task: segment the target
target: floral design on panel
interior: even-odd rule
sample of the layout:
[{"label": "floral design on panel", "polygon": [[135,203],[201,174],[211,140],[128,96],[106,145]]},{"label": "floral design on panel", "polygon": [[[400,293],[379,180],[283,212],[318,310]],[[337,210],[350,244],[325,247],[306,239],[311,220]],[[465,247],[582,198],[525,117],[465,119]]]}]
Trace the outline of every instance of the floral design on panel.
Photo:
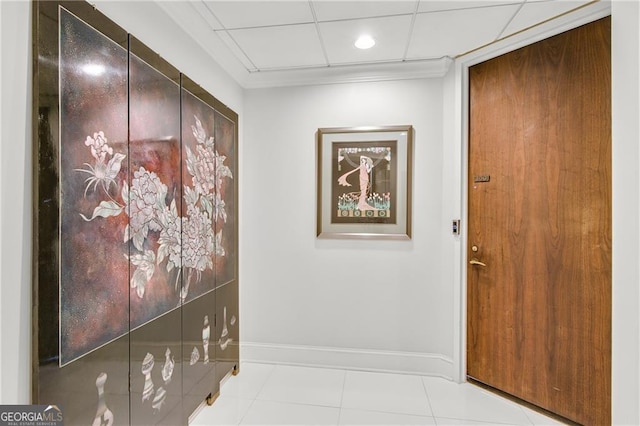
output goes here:
[{"label": "floral design on panel", "polygon": [[[84,195],[98,191],[106,197],[94,209],[90,217],[80,212],[81,217],[88,222],[101,218],[115,217],[124,212],[130,220],[122,233],[124,242],[131,242],[133,247],[130,255],[123,254],[136,268],[131,277],[131,285],[140,299],[144,298],[146,288],[158,266],[164,263],[167,271],[177,270],[174,288],[177,292],[180,274],[186,272],[186,284],[178,296],[183,301],[187,297],[189,286],[193,277],[199,282],[203,271],[213,268],[214,256],[225,256],[225,250],[222,246],[222,229],[215,236],[213,226],[217,220],[228,221],[222,196],[225,180],[233,178],[231,169],[225,163],[227,157],[216,152],[214,137],[208,137],[200,120],[194,116],[195,124],[190,127],[197,143],[195,153],[186,145],[186,167],[192,182],[183,182],[183,193],[187,214],[183,218],[178,213],[175,197],[167,204],[168,189],[155,172],[142,167],[134,171],[130,187],[125,179],[117,180],[125,154],[113,151],[101,130],[88,137],[84,143],[88,147],[94,160],[93,164],[84,163],[85,167],[74,170],[88,174]],[[150,249],[145,245],[151,232],[157,234],[157,247]],[[122,188],[118,199],[116,194],[121,182]],[[110,189],[116,187],[115,193]]]}]

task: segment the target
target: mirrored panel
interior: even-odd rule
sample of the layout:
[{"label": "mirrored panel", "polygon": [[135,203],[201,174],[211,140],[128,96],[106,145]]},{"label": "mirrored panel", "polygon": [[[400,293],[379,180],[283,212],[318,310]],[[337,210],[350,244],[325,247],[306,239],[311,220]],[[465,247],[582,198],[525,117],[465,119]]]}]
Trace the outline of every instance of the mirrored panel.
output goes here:
[{"label": "mirrored panel", "polygon": [[130,35],[129,70],[129,158],[130,170],[128,191],[123,191],[128,209],[129,221],[125,236],[128,241],[130,268],[130,320],[131,423],[149,425],[176,425],[182,423],[182,333],[181,292],[182,286],[181,249],[181,218],[179,214],[182,203],[180,112],[180,73]]}]

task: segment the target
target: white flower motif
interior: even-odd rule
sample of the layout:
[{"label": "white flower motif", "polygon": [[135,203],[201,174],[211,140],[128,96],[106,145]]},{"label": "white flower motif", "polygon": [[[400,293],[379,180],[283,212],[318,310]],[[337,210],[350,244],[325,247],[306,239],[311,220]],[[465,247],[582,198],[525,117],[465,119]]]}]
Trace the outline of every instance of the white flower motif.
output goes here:
[{"label": "white flower motif", "polygon": [[107,152],[109,155],[113,155],[113,149],[108,146],[107,140],[105,136],[103,130],[93,134],[93,138],[89,135],[85,141],[85,145],[91,147],[91,152],[93,157],[100,162],[104,162]]},{"label": "white flower motif", "polygon": [[193,206],[188,206],[188,217],[183,219],[182,250],[182,258],[183,266],[194,269],[201,272],[208,268],[213,268],[213,263],[212,256],[214,252],[214,239],[211,219],[206,214]]},{"label": "white flower motif", "polygon": [[206,195],[215,189],[216,181],[216,176],[215,167],[216,163],[215,154],[212,148],[207,148],[202,145],[197,145],[196,150],[197,154],[193,154],[189,147],[186,148],[187,156],[186,164],[188,171],[192,177],[192,182],[197,194]]},{"label": "white flower motif", "polygon": [[215,193],[214,204],[214,220],[216,221],[221,218],[225,223],[227,220],[227,215],[225,207],[226,207],[225,201],[222,199],[219,193]]},{"label": "white flower motif", "polygon": [[223,178],[233,178],[232,173],[230,168],[223,163],[226,161],[226,156],[219,154],[216,150],[215,154],[216,176],[216,188],[222,188],[222,182]]},{"label": "white flower motif", "polygon": [[132,288],[136,289],[136,292],[139,298],[143,298],[146,285],[153,275],[155,270],[155,256],[154,252],[150,250],[146,250],[143,254],[139,253],[133,255],[129,258],[132,264],[137,266],[137,267],[133,274],[130,282]]},{"label": "white flower motif", "polygon": [[213,146],[214,141],[213,137],[207,138],[205,130],[197,116],[194,116],[195,121],[196,125],[190,127],[192,128],[192,132],[198,143],[198,144],[202,144],[208,146]]},{"label": "white flower motif", "polygon": [[163,261],[165,257],[168,257],[167,266],[167,272],[171,271],[174,267],[179,269],[182,265],[181,257],[182,231],[182,223],[183,219],[178,216],[177,211],[176,204],[174,199],[171,204],[170,208],[165,208],[159,217],[162,228],[158,241],[159,245],[157,259],[158,265]]},{"label": "white flower motif", "polygon": [[[84,143],[91,148],[91,154],[96,160],[93,166],[88,163],[84,163],[87,169],[74,169],[91,175],[84,181],[87,183],[84,193],[85,197],[92,184],[94,192],[100,183],[104,191],[108,194],[109,186],[113,183],[117,188],[116,178],[121,169],[121,164],[126,155],[119,153],[113,154],[113,149],[108,146],[106,137],[104,135],[103,131],[99,131],[92,137],[88,136]],[[107,155],[114,156],[106,163]]]},{"label": "white flower motif", "polygon": [[[100,201],[90,217],[80,214],[88,223],[99,217],[106,218],[119,215],[124,210],[129,217],[129,222],[124,231],[124,242],[131,241],[136,250],[131,256],[124,255],[136,267],[131,277],[131,284],[139,298],[143,299],[148,283],[154,275],[156,267],[166,260],[166,272],[177,269],[175,289],[183,302],[186,298],[193,273],[199,282],[203,271],[214,268],[214,256],[226,256],[222,241],[222,230],[214,235],[214,224],[220,220],[227,222],[223,183],[226,178],[233,178],[231,168],[224,164],[227,158],[216,151],[213,137],[209,137],[198,117],[194,115],[195,123],[191,128],[197,145],[192,149],[186,147],[186,168],[191,177],[191,185],[185,184],[183,194],[187,215],[180,217],[175,198],[167,205],[168,188],[154,172],[141,167],[134,172],[130,185],[125,178],[120,184],[116,180],[121,170],[121,165],[126,155],[116,152],[110,147],[103,131],[99,131],[86,138],[85,145],[90,148],[95,164],[85,163],[86,169],[76,169],[90,175],[86,180],[85,197],[91,187],[95,191],[99,183],[109,199]],[[112,183],[117,188],[121,187],[120,195],[125,205],[115,200],[116,195],[109,193]],[[187,272],[186,286],[178,289],[179,277]],[[147,240],[150,232],[156,232],[157,239]]]},{"label": "white flower motif", "polygon": [[130,218],[129,231],[124,238],[131,238],[136,248],[142,251],[143,244],[148,235],[149,230],[156,231],[161,231],[162,227],[158,216],[161,215],[166,207],[165,199],[167,194],[167,186],[163,184],[155,173],[140,167],[140,170],[134,172],[134,176],[129,193],[128,207],[127,211]]}]

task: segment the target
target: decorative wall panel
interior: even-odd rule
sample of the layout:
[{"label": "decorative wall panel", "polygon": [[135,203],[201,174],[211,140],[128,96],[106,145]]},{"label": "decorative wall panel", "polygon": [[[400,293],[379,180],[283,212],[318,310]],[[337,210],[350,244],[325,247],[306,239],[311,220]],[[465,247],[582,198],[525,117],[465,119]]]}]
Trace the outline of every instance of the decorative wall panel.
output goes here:
[{"label": "decorative wall panel", "polygon": [[237,159],[235,139],[236,127],[236,121],[224,115],[224,112],[214,111],[216,150],[216,155],[224,164],[224,173],[221,173],[221,184],[216,194],[219,213],[216,217],[216,240],[219,246],[216,258],[216,286],[221,286],[236,280],[238,267],[237,260],[237,193],[236,179]]},{"label": "decorative wall panel", "polygon": [[216,289],[216,317],[218,318],[214,342],[216,346],[216,354],[218,381],[222,380],[228,371],[232,370],[237,373],[239,354],[239,324],[238,285],[237,281],[233,280]]},{"label": "decorative wall panel", "polygon": [[131,263],[130,276],[130,327],[135,328],[180,306],[181,278],[180,258],[181,244],[178,212],[182,203],[181,173],[180,100],[179,73],[169,70],[176,81],[172,80],[145,62],[132,52],[129,57],[129,101],[130,111],[129,138],[129,158],[130,170],[128,184],[123,185],[122,196],[128,198],[126,209],[129,219],[121,238],[128,243],[128,259]]},{"label": "decorative wall panel", "polygon": [[66,424],[186,424],[189,415],[207,398],[217,395],[220,379],[230,372],[238,372],[238,350],[227,350],[238,341],[237,300],[237,115],[120,27],[83,2],[42,2],[34,2],[34,205],[34,273],[33,402],[61,406]]},{"label": "decorative wall panel", "polygon": [[59,11],[60,30],[60,234],[65,237],[60,239],[60,364],[65,364],[125,334],[129,327],[128,260],[123,256],[128,254],[122,236],[128,221],[124,213],[126,201],[121,198],[121,191],[127,180],[127,129],[128,117],[127,88],[127,51],[61,7]]},{"label": "decorative wall panel", "polygon": [[[183,172],[184,202],[182,207],[183,227],[182,256],[184,276],[183,301],[191,300],[214,289],[215,281],[214,258],[225,253],[215,231],[216,218],[224,213],[224,206],[219,203],[219,191],[228,177],[224,171],[228,169],[216,155],[214,136],[215,121],[213,107],[183,88],[182,93],[182,104]],[[215,166],[219,162],[220,167]]]},{"label": "decorative wall panel", "polygon": [[187,414],[193,412],[202,401],[203,397],[209,394],[216,395],[219,390],[219,383],[216,379],[216,349],[214,340],[215,320],[215,293],[213,291],[187,302],[183,311],[182,345],[183,357],[183,397],[184,409]]},{"label": "decorative wall panel", "polygon": [[182,316],[180,298],[182,284],[179,259],[181,250],[178,212],[182,201],[180,114],[180,72],[160,59],[131,35],[129,41],[129,176],[123,197],[128,198],[127,209],[129,220],[123,240],[127,240],[129,270],[130,328],[130,365],[131,379],[130,404],[132,424],[153,424],[174,425],[181,424],[183,367],[182,358]]}]

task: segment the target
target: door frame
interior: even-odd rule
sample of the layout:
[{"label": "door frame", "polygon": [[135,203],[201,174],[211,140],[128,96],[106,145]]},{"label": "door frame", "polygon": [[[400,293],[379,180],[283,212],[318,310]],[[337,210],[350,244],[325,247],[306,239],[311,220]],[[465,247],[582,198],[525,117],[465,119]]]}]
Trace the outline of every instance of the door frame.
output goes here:
[{"label": "door frame", "polygon": [[445,106],[444,119],[445,125],[452,124],[454,129],[452,137],[454,142],[453,153],[457,160],[452,163],[453,186],[459,192],[454,197],[454,205],[452,210],[462,218],[460,237],[455,240],[456,250],[454,250],[454,287],[453,291],[454,305],[453,356],[453,380],[459,384],[467,381],[466,339],[467,335],[467,285],[468,205],[468,177],[469,155],[468,151],[469,113],[469,86],[468,82],[469,68],[474,65],[580,26],[611,15],[611,3],[600,1],[596,3],[590,3],[569,15],[563,15],[557,18],[495,42],[456,58],[452,65],[453,69],[445,76],[445,88],[452,90],[454,96],[453,105]]}]

